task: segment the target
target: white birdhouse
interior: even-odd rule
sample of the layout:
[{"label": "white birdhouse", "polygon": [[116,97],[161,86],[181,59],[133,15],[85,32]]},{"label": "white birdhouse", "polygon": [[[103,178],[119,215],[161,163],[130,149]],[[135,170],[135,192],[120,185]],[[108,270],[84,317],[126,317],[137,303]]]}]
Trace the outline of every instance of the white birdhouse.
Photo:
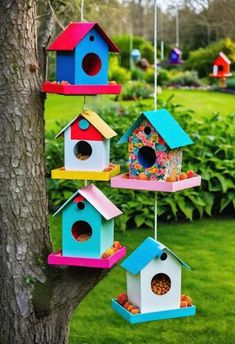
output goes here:
[{"label": "white birdhouse", "polygon": [[172,251],[162,244],[149,237],[120,265],[127,270],[127,291],[128,301],[140,309],[141,314],[161,311],[166,310],[180,309],[181,293],[181,271],[182,265],[190,270],[190,267],[176,256]]},{"label": "white birdhouse", "polygon": [[116,134],[94,111],[86,110],[77,116],[64,128],[60,132],[56,137],[64,134],[64,169],[70,171],[102,171],[109,166],[110,143],[110,139],[116,135]]}]

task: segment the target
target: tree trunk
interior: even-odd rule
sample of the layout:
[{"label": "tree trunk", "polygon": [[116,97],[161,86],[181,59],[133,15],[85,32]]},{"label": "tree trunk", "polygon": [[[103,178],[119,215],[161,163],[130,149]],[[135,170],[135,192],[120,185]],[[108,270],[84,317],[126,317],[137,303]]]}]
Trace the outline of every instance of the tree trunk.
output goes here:
[{"label": "tree trunk", "polygon": [[107,272],[97,269],[73,268],[52,268],[47,265],[46,260],[51,248],[48,226],[47,197],[45,175],[44,148],[44,96],[40,93],[41,79],[38,59],[36,21],[36,0],[0,0],[0,156],[1,160],[0,171],[0,344],[29,344],[34,343],[47,344],[56,344],[67,343],[68,322],[75,307]]}]

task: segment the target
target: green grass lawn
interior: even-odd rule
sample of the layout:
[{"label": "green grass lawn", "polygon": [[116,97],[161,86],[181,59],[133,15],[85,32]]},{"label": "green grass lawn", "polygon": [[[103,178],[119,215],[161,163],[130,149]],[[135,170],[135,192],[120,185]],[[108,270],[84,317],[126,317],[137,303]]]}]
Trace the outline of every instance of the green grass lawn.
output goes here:
[{"label": "green grass lawn", "polygon": [[[164,243],[191,266],[193,272],[183,269],[183,277],[182,292],[191,296],[197,308],[197,313],[195,317],[155,322],[136,325],[131,325],[126,322],[111,309],[111,299],[120,293],[125,291],[125,271],[119,266],[112,270],[110,274],[87,296],[74,313],[71,323],[69,344],[124,344],[141,343],[152,344],[161,342],[165,344],[235,344],[235,307],[235,251],[231,245],[235,240],[235,220],[217,220],[203,220],[186,224],[161,224],[159,231],[159,240]],[[152,235],[152,231],[142,230],[129,230],[122,234],[117,233],[116,238],[126,245],[129,253],[137,247],[146,237]],[[60,245],[60,218],[51,218],[52,236],[57,249]]]},{"label": "green grass lawn", "polygon": [[[173,99],[174,103],[182,105],[182,109],[191,109],[195,111],[195,115],[200,117],[208,115],[214,112],[219,112],[223,115],[227,115],[228,113],[235,112],[235,95],[227,94],[219,92],[214,92],[198,90],[163,90],[163,92],[159,97],[165,100],[172,95],[175,95]],[[82,109],[84,100],[83,97],[71,97],[49,94],[46,103],[46,128],[49,129],[55,128],[56,120],[62,120],[69,121]],[[86,106],[92,108],[97,103],[107,102],[107,96],[100,96],[98,97],[86,97]],[[153,99],[147,99],[149,100],[140,101],[146,104],[146,111],[153,108]],[[127,105],[135,103],[132,101],[120,102]]]}]

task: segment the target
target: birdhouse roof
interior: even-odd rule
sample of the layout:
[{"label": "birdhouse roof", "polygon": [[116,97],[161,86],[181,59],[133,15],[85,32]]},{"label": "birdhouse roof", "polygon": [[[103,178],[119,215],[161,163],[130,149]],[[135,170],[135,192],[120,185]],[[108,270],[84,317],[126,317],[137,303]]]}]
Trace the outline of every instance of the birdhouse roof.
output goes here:
[{"label": "birdhouse roof", "polygon": [[143,112],[135,122],[126,132],[121,138],[118,143],[128,142],[128,138],[132,135],[133,131],[138,127],[145,118],[149,121],[156,130],[166,142],[169,147],[173,149],[181,147],[192,144],[193,142],[191,139],[179,124],[173,117],[166,109],[160,109],[162,110],[148,111]]},{"label": "birdhouse roof", "polygon": [[181,55],[182,53],[182,52],[179,48],[175,47],[177,48],[174,48],[170,51],[176,53],[177,55]]},{"label": "birdhouse roof", "polygon": [[122,214],[122,213],[103,193],[93,184],[91,184],[79,190],[70,197],[56,212],[53,216],[57,215],[60,211],[66,207],[70,202],[74,200],[74,198],[80,195],[86,199],[106,220],[109,220]]},{"label": "birdhouse roof", "polygon": [[97,31],[107,43],[109,47],[109,51],[114,52],[119,52],[120,50],[119,49],[98,24],[94,22],[84,23],[86,22],[71,22],[59,36],[51,43],[47,49],[47,50],[52,51],[72,51],[89,32],[90,32],[94,27]]},{"label": "birdhouse roof", "polygon": [[168,248],[159,242],[149,237],[147,237],[141,245],[137,247],[137,248],[129,257],[125,259],[121,265],[121,266],[129,272],[134,275],[139,274],[142,269],[154,259],[159,259],[161,255],[163,252],[167,252],[169,254],[178,261],[181,265],[190,270],[192,269]]},{"label": "birdhouse roof", "polygon": [[77,119],[80,116],[84,117],[87,121],[91,124],[103,135],[105,139],[110,139],[118,134],[112,129],[112,128],[107,125],[99,115],[94,112],[90,110],[85,110],[80,114],[78,115],[63,128],[56,136],[56,138],[63,134],[65,130],[71,126]]},{"label": "birdhouse roof", "polygon": [[220,52],[218,57],[216,58],[215,63],[216,61],[219,57],[223,59],[227,64],[231,64],[231,62],[229,58],[222,52]]}]

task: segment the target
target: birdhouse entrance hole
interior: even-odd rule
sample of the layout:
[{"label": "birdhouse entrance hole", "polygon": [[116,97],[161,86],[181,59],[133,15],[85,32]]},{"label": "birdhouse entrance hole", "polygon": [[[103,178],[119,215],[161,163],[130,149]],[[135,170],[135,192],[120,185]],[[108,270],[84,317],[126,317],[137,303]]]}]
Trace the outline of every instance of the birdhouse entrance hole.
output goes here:
[{"label": "birdhouse entrance hole", "polygon": [[86,160],[91,156],[92,152],[92,148],[90,144],[88,142],[84,141],[80,141],[75,145],[74,149],[74,153],[77,158],[81,160]]},{"label": "birdhouse entrance hole", "polygon": [[223,66],[222,65],[218,65],[218,71],[221,72],[223,71]]},{"label": "birdhouse entrance hole", "polygon": [[80,242],[84,242],[88,240],[89,240],[92,235],[92,229],[88,222],[84,221],[78,221],[74,223],[72,227],[72,234],[75,239]]},{"label": "birdhouse entrance hole", "polygon": [[140,147],[138,154],[138,160],[141,165],[146,168],[149,168],[154,165],[156,161],[156,157],[155,152],[151,147],[145,146],[141,148]]},{"label": "birdhouse entrance hole", "polygon": [[82,63],[82,67],[85,73],[89,75],[89,76],[93,76],[97,74],[100,71],[102,63],[101,64],[101,60],[97,54],[93,53],[88,53],[88,54],[84,56]]},{"label": "birdhouse entrance hole", "polygon": [[151,288],[153,293],[157,295],[163,295],[170,291],[171,285],[171,280],[168,275],[167,275],[163,273],[158,273],[152,278],[151,283]]}]

